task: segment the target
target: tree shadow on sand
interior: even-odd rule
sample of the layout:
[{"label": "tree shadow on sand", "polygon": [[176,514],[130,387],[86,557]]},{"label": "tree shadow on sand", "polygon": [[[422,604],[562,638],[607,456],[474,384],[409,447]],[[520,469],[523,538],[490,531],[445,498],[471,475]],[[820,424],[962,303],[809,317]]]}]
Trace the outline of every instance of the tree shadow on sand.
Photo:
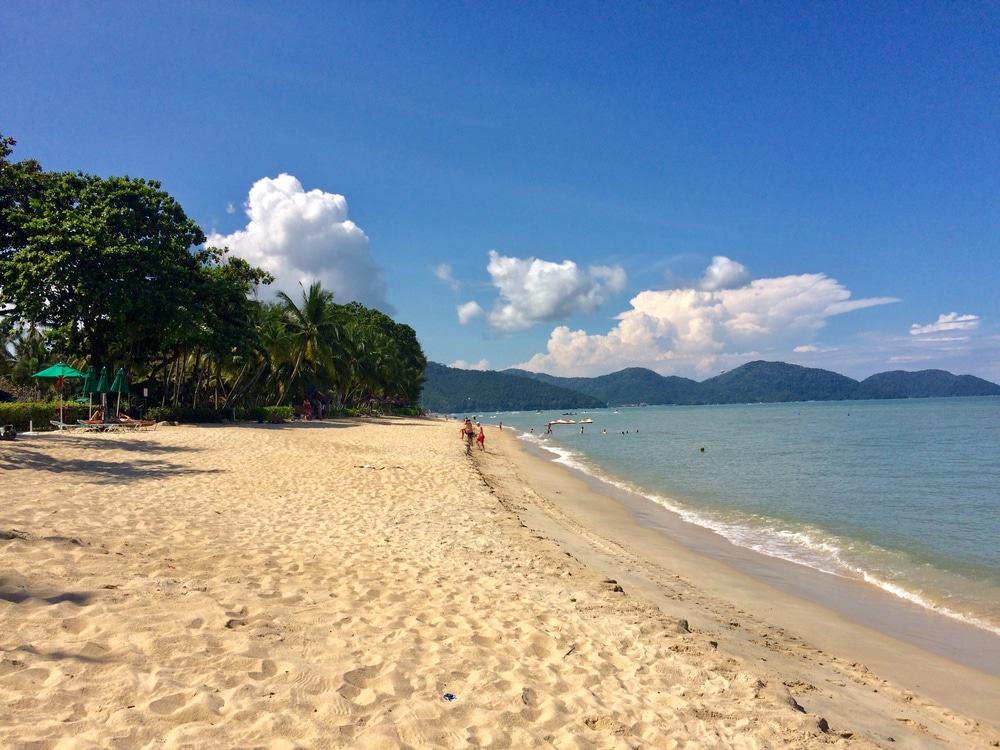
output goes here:
[{"label": "tree shadow on sand", "polygon": [[222,469],[196,469],[168,462],[161,459],[139,460],[132,462],[120,462],[103,460],[96,458],[57,458],[38,450],[19,446],[14,450],[0,454],[0,472],[15,471],[30,471],[74,475],[83,481],[105,484],[122,483],[179,476],[221,473]]},{"label": "tree shadow on sand", "polygon": [[93,595],[86,592],[63,592],[54,594],[44,595],[19,586],[13,585],[0,577],[0,601],[5,601],[14,604],[21,604],[27,602],[43,602],[52,605],[68,602],[77,606],[85,606],[91,599]]},{"label": "tree shadow on sand", "polygon": [[[89,452],[112,451],[120,451],[151,454],[186,453],[197,452],[202,449],[184,445],[170,445],[148,440],[138,439],[125,433],[125,435],[79,434],[67,434],[46,436],[44,445],[78,448]],[[34,443],[35,446],[43,443]]]}]

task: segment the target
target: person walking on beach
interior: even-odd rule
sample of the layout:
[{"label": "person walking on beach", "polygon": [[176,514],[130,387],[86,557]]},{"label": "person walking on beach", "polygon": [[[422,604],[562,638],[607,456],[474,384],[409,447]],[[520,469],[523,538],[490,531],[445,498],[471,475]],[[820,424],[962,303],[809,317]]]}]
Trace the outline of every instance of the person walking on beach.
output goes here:
[{"label": "person walking on beach", "polygon": [[462,426],[460,433],[465,442],[467,455],[471,455],[471,451],[474,434],[474,430],[470,419],[466,418]]},{"label": "person walking on beach", "polygon": [[477,423],[478,430],[478,434],[476,438],[476,441],[481,451],[485,453],[485,447],[484,447],[486,436],[483,427],[480,423]]}]

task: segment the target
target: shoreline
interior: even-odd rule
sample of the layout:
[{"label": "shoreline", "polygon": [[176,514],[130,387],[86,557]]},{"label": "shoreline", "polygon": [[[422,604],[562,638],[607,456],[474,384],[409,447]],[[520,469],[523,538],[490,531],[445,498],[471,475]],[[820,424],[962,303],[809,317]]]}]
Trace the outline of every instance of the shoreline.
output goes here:
[{"label": "shoreline", "polygon": [[[806,543],[806,555],[801,546],[777,543],[774,528],[761,528],[748,522],[720,520],[675,500],[676,496],[639,487],[607,470],[594,466],[586,456],[565,445],[552,443],[536,435],[528,435],[522,431],[518,436],[520,446],[530,454],[561,465],[602,492],[616,497],[647,523],[662,526],[661,531],[688,546],[696,546],[711,557],[762,568],[760,575],[764,580],[805,578],[804,586],[811,582],[822,588],[836,587],[844,594],[853,589],[868,598],[872,587],[890,598],[875,598],[872,603],[893,602],[900,611],[894,614],[910,617],[921,612],[930,615],[925,629],[939,632],[938,617],[1000,638],[1000,620],[988,618],[987,614],[956,611],[952,605],[941,603],[912,584],[892,582],[880,571],[855,558],[842,557],[844,547],[850,548],[853,540],[845,538],[833,541],[834,559],[811,554],[815,539]],[[972,657],[978,657],[979,647],[966,655],[948,648],[948,641],[965,632],[972,633],[972,639],[992,656],[988,672],[1000,675],[1000,640],[985,639],[973,631],[944,632],[931,643],[921,639],[920,643],[973,666]],[[1000,587],[980,593],[983,601],[1000,601]],[[920,627],[900,632],[887,631],[905,639],[915,637]],[[830,584],[830,577],[862,586],[858,589],[843,583]],[[806,531],[826,543],[820,529]],[[782,572],[777,576],[768,566],[779,568]],[[802,566],[818,575],[800,572]],[[776,563],[762,562],[762,556]],[[837,608],[835,598],[830,605]],[[807,590],[802,595],[811,598]],[[901,602],[911,606],[899,607]]]},{"label": "shoreline", "polygon": [[[749,638],[745,632],[730,643],[735,656],[772,662],[774,646],[787,651],[789,638],[798,646],[792,661],[807,661],[820,653],[849,665],[862,663],[865,673],[875,673],[907,691],[918,691],[947,707],[1000,729],[996,708],[1000,701],[1000,639],[989,632],[895,597],[868,583],[842,578],[732,544],[716,532],[687,521],[645,497],[614,486],[594,476],[554,460],[557,455],[519,439],[513,430],[489,434],[518,477],[537,499],[537,507],[526,510],[526,518],[570,548],[586,564],[605,574],[630,583],[647,599],[669,614],[683,614],[716,634],[734,635],[745,626],[734,627],[729,624],[751,616],[762,631]],[[704,597],[691,608],[691,599],[677,592],[678,579]],[[831,705],[824,715],[839,717],[836,707]]]},{"label": "shoreline", "polygon": [[733,541],[709,524],[689,520],[672,507],[638,490],[633,490],[616,478],[600,476],[566,460],[558,447],[550,447],[539,441],[524,441],[523,435],[517,437],[516,445],[531,456],[557,465],[588,484],[595,492],[611,497],[628,509],[639,525],[657,530],[671,540],[693,551],[747,572],[755,579],[832,610],[849,620],[996,677],[1000,677],[1000,633],[990,623],[980,622],[922,602],[911,596],[900,595],[866,579],[839,575],[791,558],[768,554]]}]

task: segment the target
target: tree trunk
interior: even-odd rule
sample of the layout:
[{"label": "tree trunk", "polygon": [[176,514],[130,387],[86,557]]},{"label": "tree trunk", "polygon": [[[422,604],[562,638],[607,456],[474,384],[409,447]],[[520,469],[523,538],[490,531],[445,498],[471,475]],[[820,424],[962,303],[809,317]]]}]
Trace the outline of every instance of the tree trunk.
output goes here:
[{"label": "tree trunk", "polygon": [[193,376],[194,382],[194,387],[192,397],[192,407],[197,409],[198,395],[202,378],[202,354],[201,349],[199,346],[195,356]]},{"label": "tree trunk", "polygon": [[175,357],[169,364],[164,366],[164,370],[163,393],[161,401],[161,407],[165,407],[166,405],[169,388],[170,378],[173,370],[176,366],[176,354]]},{"label": "tree trunk", "polygon": [[173,400],[173,406],[177,408],[180,404],[180,398],[183,380],[184,380],[186,368],[186,355],[182,352],[179,358],[179,363],[177,371],[175,374],[175,390]]}]

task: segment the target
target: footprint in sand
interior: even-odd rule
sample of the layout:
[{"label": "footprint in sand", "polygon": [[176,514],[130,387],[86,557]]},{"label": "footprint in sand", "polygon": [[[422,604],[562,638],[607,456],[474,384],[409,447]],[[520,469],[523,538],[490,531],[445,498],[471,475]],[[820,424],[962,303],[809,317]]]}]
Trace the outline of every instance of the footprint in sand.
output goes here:
[{"label": "footprint in sand", "polygon": [[266,659],[261,662],[260,671],[254,672],[249,672],[248,675],[252,680],[261,680],[269,678],[276,674],[276,667],[273,661]]},{"label": "footprint in sand", "polygon": [[186,698],[183,694],[177,693],[152,701],[149,705],[149,709],[154,713],[161,715],[167,715],[175,712],[185,705]]}]

